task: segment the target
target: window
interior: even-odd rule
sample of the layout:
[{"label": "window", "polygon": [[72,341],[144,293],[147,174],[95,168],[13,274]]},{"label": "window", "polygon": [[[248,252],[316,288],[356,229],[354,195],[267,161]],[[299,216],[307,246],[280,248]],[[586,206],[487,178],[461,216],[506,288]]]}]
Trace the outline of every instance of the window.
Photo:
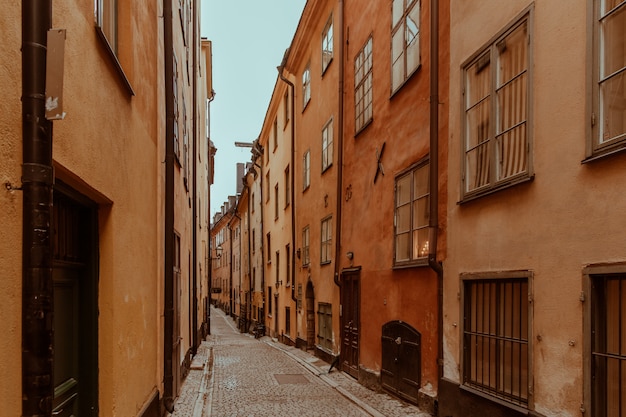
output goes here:
[{"label": "window", "polygon": [[331,166],[333,161],[333,119],[331,118],[324,127],[322,131],[322,173]]},{"label": "window", "polygon": [[355,124],[356,134],[360,131],[372,120],[373,114],[373,104],[372,106],[373,95],[372,91],[373,83],[372,66],[373,68],[372,55],[372,37],[370,37],[357,55],[355,61]]},{"label": "window", "polygon": [[310,241],[310,235],[309,226],[307,226],[303,229],[302,236],[302,265],[304,266],[309,265],[310,261],[310,253],[309,249]]},{"label": "window", "polygon": [[286,275],[285,273],[286,279],[286,285],[289,285],[291,281],[291,270],[290,272],[291,266],[291,253],[290,246],[288,243],[285,248],[286,258]]},{"label": "window", "polygon": [[271,234],[269,233],[268,232],[266,236],[267,242],[267,263],[271,263]]},{"label": "window", "polygon": [[529,345],[529,304],[529,283],[530,273],[526,271],[500,274],[468,274],[463,276],[463,385],[519,406],[528,407],[530,376],[529,362],[532,349]]},{"label": "window", "polygon": [[393,0],[392,11],[392,43],[391,47],[392,51],[391,55],[392,77],[392,92],[395,92],[412,74],[418,67],[420,63],[420,50],[419,39],[420,17],[420,0]]},{"label": "window", "polygon": [[285,307],[285,333],[286,335],[290,335],[291,321],[290,307]]},{"label": "window", "polygon": [[271,316],[273,310],[272,309],[272,298],[273,300],[272,293],[272,288],[270,285],[268,288],[268,299],[267,297],[268,303],[268,312],[270,315]]},{"label": "window", "polygon": [[270,198],[270,174],[269,170],[266,174],[266,203],[269,202]]},{"label": "window", "polygon": [[253,227],[252,232],[252,252],[254,253],[256,249],[256,231]]},{"label": "window", "polygon": [[277,182],[274,188],[275,200],[275,220],[277,220],[279,216],[279,186]]},{"label": "window", "polygon": [[475,194],[483,194],[497,188],[505,187],[530,177],[530,142],[528,129],[530,84],[529,79],[529,15],[525,14],[524,18],[511,27],[479,53],[464,66],[464,140],[463,144],[464,160],[463,193],[465,197]]},{"label": "window", "polygon": [[310,184],[310,152],[311,151],[307,150],[304,155],[303,158],[303,190],[305,190],[309,188]]},{"label": "window", "polygon": [[329,65],[333,58],[333,19],[331,14],[329,19],[324,28],[322,36],[322,74],[324,73]]},{"label": "window", "polygon": [[[590,359],[589,364],[591,368],[589,375],[591,390],[591,415],[595,417],[626,416],[626,274],[622,266],[620,273],[615,273],[615,269],[610,273],[606,273],[590,275],[589,282],[591,286],[590,315],[590,321],[586,328],[587,344],[590,348],[586,353]],[[610,266],[602,268],[610,270]]]},{"label": "window", "polygon": [[276,251],[275,256],[276,256],[275,273],[275,283],[278,287],[278,285],[280,281],[280,255],[279,251]]},{"label": "window", "polygon": [[118,23],[117,0],[95,0],[96,24],[101,31],[108,43],[112,52],[116,55],[118,55]]},{"label": "window", "polygon": [[251,212],[254,213],[255,211],[255,192],[251,193]]},{"label": "window", "polygon": [[626,50],[624,46],[624,40],[626,36],[626,1],[620,0],[595,0],[595,28],[596,38],[594,46],[595,55],[594,76],[594,91],[592,123],[593,138],[590,155],[601,155],[626,148]]},{"label": "window", "polygon": [[331,262],[331,257],[332,227],[332,217],[328,217],[323,219],[321,225],[321,258],[320,260],[322,264]]},{"label": "window", "polygon": [[425,263],[429,252],[429,163],[422,163],[397,177],[395,183],[395,215],[394,219],[395,235],[395,249],[394,262],[396,266]]},{"label": "window", "polygon": [[290,183],[291,185],[290,176],[290,169],[288,165],[285,170],[284,178],[285,184],[285,208],[289,206],[291,199],[291,192]]},{"label": "window", "polygon": [[274,121],[273,128],[273,134],[274,150],[276,150],[278,146],[278,121],[277,116]]},{"label": "window", "polygon": [[320,346],[330,350],[332,350],[332,305],[327,303],[318,303],[318,343]]},{"label": "window", "polygon": [[178,96],[178,62],[175,54],[173,54],[173,63],[174,67],[173,76],[173,84],[172,88],[173,92],[173,131],[174,151],[174,155],[177,162],[180,158],[179,129],[179,124],[178,115],[179,111]]},{"label": "window", "polygon": [[289,120],[289,92],[285,91],[283,102],[284,115],[285,127],[285,129]]},{"label": "window", "polygon": [[306,67],[303,73],[302,78],[303,103],[303,110],[307,105],[310,100],[311,96],[310,75],[310,62]]}]

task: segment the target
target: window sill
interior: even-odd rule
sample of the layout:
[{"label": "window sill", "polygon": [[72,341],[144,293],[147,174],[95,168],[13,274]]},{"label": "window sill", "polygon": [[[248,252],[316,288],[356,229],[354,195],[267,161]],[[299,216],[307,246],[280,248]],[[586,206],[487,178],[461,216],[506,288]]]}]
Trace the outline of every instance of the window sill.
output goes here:
[{"label": "window sill", "polygon": [[362,127],[361,127],[355,132],[354,136],[355,140],[359,135],[366,130],[368,126],[370,126],[373,122],[373,118],[372,116],[369,120],[364,123]]},{"label": "window sill", "polygon": [[621,142],[612,147],[603,149],[596,151],[586,158],[581,161],[581,164],[585,164],[608,158],[614,155],[621,154],[626,152],[626,142]]},{"label": "window sill", "polygon": [[106,50],[124,86],[127,91],[131,96],[135,96],[135,93],[130,82],[123,69],[119,61],[117,56],[113,50],[101,27],[97,26],[95,28],[98,36],[105,47]]},{"label": "window sill", "polygon": [[462,205],[471,201],[476,200],[489,195],[497,193],[506,189],[511,188],[517,185],[530,182],[534,180],[534,175],[523,175],[525,176],[517,177],[513,178],[482,191],[469,194],[466,194],[461,200],[457,202],[458,205]]},{"label": "window sill", "polygon": [[467,392],[481,397],[489,401],[493,402],[522,414],[529,415],[530,409],[510,403],[504,400],[481,391],[463,384],[459,384],[459,389]]},{"label": "window sill", "polygon": [[410,261],[408,261],[400,263],[394,263],[393,267],[391,268],[394,270],[399,270],[412,268],[423,267],[428,267],[428,259],[426,258],[419,258],[421,259]]},{"label": "window sill", "polygon": [[321,267],[322,266],[327,265],[329,265],[333,262],[330,260],[328,261],[324,261],[320,262]]}]

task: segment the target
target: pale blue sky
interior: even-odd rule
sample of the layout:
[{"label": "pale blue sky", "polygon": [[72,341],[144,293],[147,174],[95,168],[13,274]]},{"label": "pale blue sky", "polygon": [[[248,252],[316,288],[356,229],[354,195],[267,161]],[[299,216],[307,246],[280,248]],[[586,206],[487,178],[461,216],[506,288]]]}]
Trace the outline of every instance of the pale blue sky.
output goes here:
[{"label": "pale blue sky", "polygon": [[212,41],[213,57],[213,86],[216,96],[211,105],[211,138],[218,149],[215,164],[215,182],[211,190],[211,218],[229,196],[235,194],[236,162],[250,162],[250,149],[234,147],[234,141],[251,142],[259,135],[278,73],[276,67],[281,63],[285,50],[289,47],[305,4],[307,0],[203,0],[201,6],[201,35]]}]

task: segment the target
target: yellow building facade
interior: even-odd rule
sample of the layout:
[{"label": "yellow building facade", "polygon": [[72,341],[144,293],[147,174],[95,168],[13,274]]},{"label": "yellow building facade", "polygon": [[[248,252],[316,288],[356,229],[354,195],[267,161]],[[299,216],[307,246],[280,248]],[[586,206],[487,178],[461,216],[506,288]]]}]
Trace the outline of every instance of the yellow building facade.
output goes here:
[{"label": "yellow building facade", "polygon": [[[211,95],[210,55],[201,63],[198,13],[191,1],[171,2],[176,19],[163,19],[163,3],[99,0],[78,5],[47,2],[29,2],[7,5],[0,13],[5,40],[0,48],[3,64],[0,76],[3,87],[0,175],[5,185],[0,193],[0,220],[11,226],[1,228],[0,265],[5,273],[0,289],[2,343],[0,394],[5,415],[35,415],[63,411],[64,415],[157,416],[174,401],[205,320],[199,308],[207,294],[206,267],[196,269],[190,260],[206,264],[201,244],[208,241],[208,183],[211,167],[207,127],[207,100]],[[20,86],[27,78],[21,76],[22,45],[21,28],[28,16],[38,25],[64,29],[64,53],[48,42],[48,66],[61,61],[63,118],[48,122],[37,120],[49,132],[50,144],[50,175],[33,177],[22,151],[26,135],[20,119],[29,124],[35,117],[22,111]],[[182,27],[174,25],[182,12],[187,22],[187,46],[171,42],[168,48],[189,51],[188,59],[179,51],[181,99],[177,127],[186,134],[189,156],[187,182],[179,175],[172,196],[165,196],[165,144],[167,140],[164,77],[164,20],[172,23],[174,38],[182,36]],[[176,199],[175,228],[183,254],[171,262],[179,268],[185,304],[177,306],[181,346],[170,370],[174,375],[170,390],[166,389],[165,330],[165,249],[164,208],[167,199]],[[44,210],[36,212],[41,243],[49,242],[49,252],[22,251],[23,202],[32,181],[47,181],[52,192],[49,217]],[[48,322],[39,336],[51,340],[49,367],[33,366],[47,361],[27,348],[38,317],[25,314],[34,306]],[[206,212],[201,221],[194,222],[190,201]],[[39,278],[38,295],[30,298],[34,274]],[[33,271],[22,267],[23,261],[40,265]],[[47,93],[59,81],[49,77]],[[46,68],[39,62],[31,68],[34,72]],[[36,32],[45,34],[48,27],[36,27]],[[30,388],[39,380],[37,394]],[[194,171],[192,160],[201,161]],[[181,152],[186,137],[181,133]]]}]

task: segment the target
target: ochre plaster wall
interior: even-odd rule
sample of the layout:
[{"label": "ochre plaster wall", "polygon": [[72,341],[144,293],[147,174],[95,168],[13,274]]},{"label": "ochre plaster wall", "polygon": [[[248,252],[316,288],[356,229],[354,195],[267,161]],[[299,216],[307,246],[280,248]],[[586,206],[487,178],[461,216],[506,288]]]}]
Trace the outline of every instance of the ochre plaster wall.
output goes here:
[{"label": "ochre plaster wall", "polygon": [[22,156],[21,99],[21,19],[21,2],[6,3],[0,15],[0,24],[3,34],[3,40],[0,44],[0,86],[2,93],[0,104],[0,222],[0,267],[2,274],[0,281],[0,335],[0,367],[3,376],[0,380],[0,396],[3,400],[2,409],[9,415],[21,415],[21,343],[22,253],[21,246],[22,224],[22,191],[8,191],[4,185],[7,181],[16,187],[20,187]]},{"label": "ochre plaster wall", "polygon": [[444,340],[446,354],[445,377],[458,383],[461,378],[458,367],[461,351],[458,323],[462,320],[457,294],[461,291],[459,276],[465,272],[531,270],[534,274],[532,281],[532,305],[533,313],[530,343],[532,347],[534,391],[534,408],[545,415],[578,416],[583,399],[583,304],[580,299],[583,288],[582,270],[587,264],[624,261],[624,236],[619,231],[625,229],[623,192],[617,184],[623,183],[624,155],[616,156],[591,164],[580,164],[585,157],[586,123],[590,116],[586,109],[586,94],[591,91],[588,76],[587,2],[534,1],[534,25],[531,29],[532,61],[532,115],[534,122],[531,126],[535,177],[532,181],[462,205],[452,204],[460,199],[460,104],[461,64],[533,3],[515,0],[507,2],[491,1],[470,4],[462,1],[452,1],[450,70],[451,74],[450,108],[449,207],[448,239],[449,256],[445,265]]},{"label": "ochre plaster wall", "polygon": [[[360,366],[377,374],[381,371],[381,327],[389,321],[402,320],[421,333],[421,349],[422,385],[429,395],[434,395],[437,388],[437,276],[427,265],[405,269],[393,269],[394,237],[395,178],[400,173],[429,156],[429,100],[430,64],[429,49],[430,15],[429,2],[422,2],[420,16],[420,39],[421,65],[399,90],[391,97],[391,35],[389,29],[391,18],[391,5],[384,2],[370,2],[365,5],[355,1],[347,1],[345,16],[349,46],[346,55],[344,156],[343,185],[342,246],[339,258],[342,268],[361,267],[361,301]],[[442,2],[440,12],[439,136],[440,208],[439,230],[445,230],[446,179],[447,91],[448,6]],[[373,121],[359,133],[355,134],[354,107],[354,59],[371,34],[373,41]],[[374,183],[377,167],[377,154],[385,143],[385,148],[381,160],[384,170]],[[438,261],[445,256],[445,239],[440,237],[438,247]],[[351,251],[355,256],[351,261],[344,255]]]}]

